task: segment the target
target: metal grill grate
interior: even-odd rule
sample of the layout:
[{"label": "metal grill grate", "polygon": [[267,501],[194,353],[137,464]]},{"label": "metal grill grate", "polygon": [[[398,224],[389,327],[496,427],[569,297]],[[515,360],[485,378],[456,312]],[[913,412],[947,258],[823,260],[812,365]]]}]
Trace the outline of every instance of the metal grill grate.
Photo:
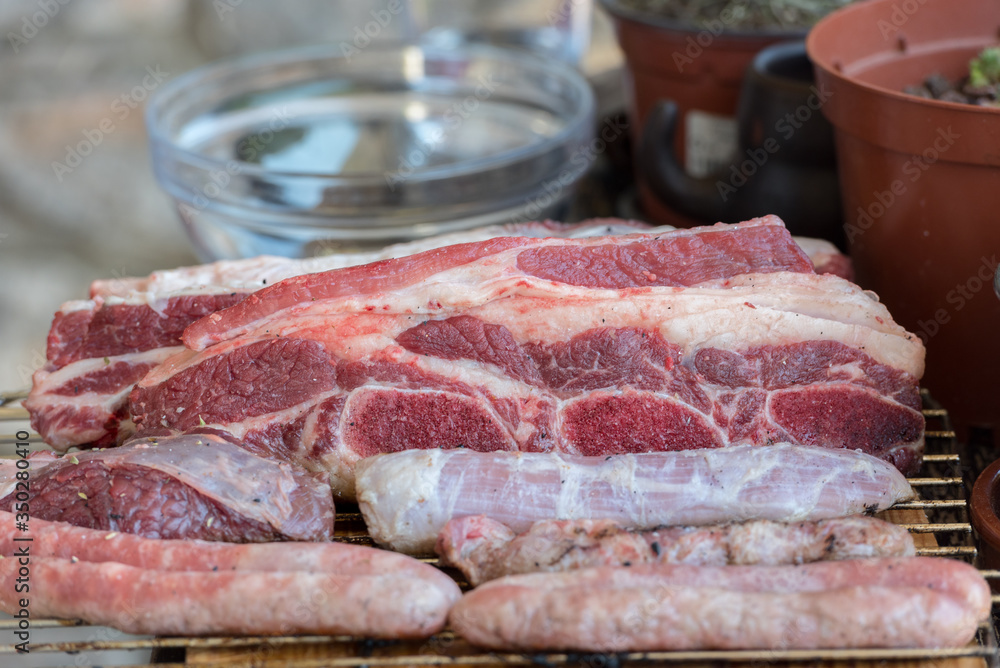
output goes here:
[{"label": "metal grill grate", "polygon": [[[32,638],[31,656],[50,655],[72,665],[108,665],[107,652],[145,652],[158,665],[282,665],[306,668],[313,666],[358,667],[538,665],[548,666],[577,665],[589,668],[619,668],[622,664],[715,663],[789,663],[812,664],[819,662],[932,662],[939,668],[942,661],[956,661],[955,666],[987,665],[1000,668],[995,625],[982,625],[975,641],[966,647],[940,650],[902,650],[894,649],[645,652],[604,655],[557,653],[529,655],[480,652],[447,630],[423,641],[375,641],[335,636],[133,638],[76,621],[32,619],[32,630],[57,634],[82,629],[85,640],[37,642]],[[885,518],[903,526],[914,534],[918,555],[952,557],[975,563],[976,551],[967,513],[960,457],[946,410],[927,406],[925,410],[927,450],[919,476],[909,479],[921,499],[898,504],[884,514]],[[27,413],[17,405],[24,393],[0,394],[0,454],[11,454],[17,429],[26,429]],[[337,513],[337,541],[372,545],[359,513],[350,511]],[[16,662],[14,643],[3,637],[17,628],[14,620],[0,620],[0,666]],[[1000,581],[1000,570],[981,570],[985,578]],[[46,447],[35,433],[29,440],[34,450]],[[1000,595],[993,595],[994,617],[1000,607]],[[924,393],[925,407],[932,402]],[[436,565],[436,559],[423,560]]]}]

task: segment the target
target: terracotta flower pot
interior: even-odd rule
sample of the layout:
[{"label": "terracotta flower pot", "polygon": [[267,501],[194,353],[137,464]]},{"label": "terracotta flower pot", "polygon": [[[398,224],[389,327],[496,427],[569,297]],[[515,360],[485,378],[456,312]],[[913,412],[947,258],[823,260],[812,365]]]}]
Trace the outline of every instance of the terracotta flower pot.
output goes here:
[{"label": "terracotta flower pot", "polygon": [[[651,110],[660,100],[671,100],[677,105],[679,122],[675,136],[675,152],[688,173],[696,177],[706,176],[717,168],[729,164],[738,146],[736,115],[743,79],[748,66],[759,51],[774,43],[802,37],[806,31],[741,32],[729,30],[732,17],[723,15],[698,27],[685,26],[659,16],[634,10],[620,0],[601,0],[601,4],[613,17],[618,40],[625,54],[630,78],[630,124],[633,144],[638,147],[643,140],[642,131]],[[681,214],[662,203],[644,179],[641,169],[636,168],[641,205],[649,221],[686,227],[705,222]]]},{"label": "terracotta flower pot", "polygon": [[859,283],[875,291],[900,323],[923,338],[929,351],[924,385],[950,410],[962,439],[973,425],[995,430],[1000,426],[1000,306],[989,288],[1000,252],[1000,110],[924,99],[902,93],[903,88],[937,72],[955,80],[967,73],[968,62],[984,47],[998,43],[1000,3],[977,0],[871,0],[837,11],[818,23],[807,39],[807,50],[817,69],[817,83],[831,92],[823,111],[834,125],[847,238]]},{"label": "terracotta flower pot", "polygon": [[[976,480],[973,489],[969,509],[971,521],[978,535],[979,567],[993,569],[1000,568],[1000,459],[990,465]],[[991,580],[991,587],[995,592],[1000,591],[1000,580]]]}]

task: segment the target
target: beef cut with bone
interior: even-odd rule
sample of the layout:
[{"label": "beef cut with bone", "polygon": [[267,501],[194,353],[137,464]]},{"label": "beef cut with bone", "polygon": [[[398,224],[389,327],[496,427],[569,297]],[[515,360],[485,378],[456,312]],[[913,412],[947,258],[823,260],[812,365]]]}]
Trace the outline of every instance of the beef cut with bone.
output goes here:
[{"label": "beef cut with bone", "polygon": [[[66,302],[55,315],[48,339],[46,365],[35,373],[30,396],[24,404],[31,414],[32,425],[48,444],[61,451],[74,446],[87,447],[117,445],[134,431],[127,410],[127,394],[149,369],[181,350],[182,330],[203,316],[239,302],[253,291],[286,278],[418,253],[433,248],[506,236],[572,238],[670,229],[649,227],[633,221],[600,219],[572,225],[549,222],[489,226],[391,246],[376,252],[334,254],[302,259],[267,256],[158,271],[144,278],[122,277],[92,282],[89,299]],[[848,261],[828,243],[810,239],[800,240],[819,269],[850,277]]]},{"label": "beef cut with bone", "polygon": [[658,234],[577,240],[506,238],[448,247],[394,260],[288,279],[189,326],[183,337],[190,348],[151,370],[130,395],[131,414],[141,436],[163,436],[206,426],[229,433],[253,451],[330,474],[335,492],[346,498],[354,497],[354,465],[364,457],[397,449],[448,448],[600,455],[784,442],[864,450],[912,473],[919,465],[924,433],[917,382],[923,370],[923,344],[896,324],[876,298],[841,278],[818,274],[778,220],[764,219],[733,226],[724,225]]}]

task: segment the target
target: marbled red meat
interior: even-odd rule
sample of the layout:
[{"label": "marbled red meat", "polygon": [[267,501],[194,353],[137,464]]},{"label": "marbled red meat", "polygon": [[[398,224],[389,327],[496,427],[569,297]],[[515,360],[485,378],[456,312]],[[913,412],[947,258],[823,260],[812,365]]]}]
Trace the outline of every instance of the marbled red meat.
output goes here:
[{"label": "marbled red meat", "polygon": [[[446,245],[509,236],[541,237],[552,236],[584,237],[599,234],[620,234],[649,228],[640,223],[617,220],[597,220],[572,226],[549,222],[485,227],[392,246],[373,253],[351,253],[296,260],[266,256],[156,272],[145,278],[121,278],[95,281],[91,286],[91,300],[66,302],[55,316],[48,340],[47,365],[35,374],[32,390],[25,404],[31,415],[32,425],[50,445],[62,451],[74,446],[86,447],[116,445],[132,434],[126,399],[129,390],[151,364],[158,364],[177,351],[183,329],[206,314],[236,303],[255,290],[289,277],[407,255]],[[134,370],[110,376],[101,372],[102,365],[131,366]],[[83,388],[69,400],[63,388]]]},{"label": "marbled red meat", "polygon": [[[286,464],[263,459],[212,434],[194,434],[134,443],[119,448],[68,455],[56,460],[43,459],[32,467],[27,502],[31,517],[95,529],[126,532],[149,538],[190,539],[236,542],[258,542],[280,540],[331,540],[334,515],[332,496],[326,481]],[[0,480],[0,510],[11,511],[17,507],[16,479]]]},{"label": "marbled red meat", "polygon": [[[375,453],[414,448],[544,451],[591,455],[783,443],[858,448],[912,473],[919,465],[924,432],[916,383],[923,369],[923,348],[918,339],[899,327],[872,296],[840,278],[815,275],[778,220],[761,221],[655,235],[581,240],[508,238],[435,250],[406,258],[291,279],[262,290],[235,306],[198,321],[184,333],[188,344],[205,349],[180,353],[149,373],[131,394],[130,412],[140,434],[163,429],[176,434],[205,424],[285,460],[330,473],[336,492],[351,497],[353,463]],[[615,287],[591,288],[524,273],[518,262],[527,251],[593,254],[595,266],[613,257],[615,266],[659,270],[653,287],[635,285],[641,273],[603,269],[603,279],[619,281]],[[713,260],[744,241],[762,258],[756,273],[745,274],[745,261],[727,267]],[[647,255],[671,254],[676,244],[689,255],[673,274],[649,263]],[[333,404],[341,411],[331,426]],[[772,251],[760,250],[766,238]]]}]

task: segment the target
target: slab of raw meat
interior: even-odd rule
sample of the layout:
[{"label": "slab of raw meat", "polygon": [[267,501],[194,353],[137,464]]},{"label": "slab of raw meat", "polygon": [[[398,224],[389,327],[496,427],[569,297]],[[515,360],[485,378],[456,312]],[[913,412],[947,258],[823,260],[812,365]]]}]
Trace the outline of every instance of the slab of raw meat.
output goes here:
[{"label": "slab of raw meat", "polygon": [[[143,278],[124,278],[96,281],[91,285],[91,300],[68,302],[56,315],[49,338],[48,363],[35,376],[30,397],[25,404],[31,414],[34,427],[51,446],[63,451],[73,446],[90,447],[118,444],[133,433],[125,398],[130,389],[150,367],[177,351],[182,330],[200,317],[243,299],[248,293],[286,278],[415,254],[433,248],[508,236],[580,238],[638,232],[656,234],[673,230],[669,225],[652,229],[639,222],[614,219],[599,219],[572,225],[549,222],[484,227],[392,246],[376,252],[335,254],[301,260],[268,256],[160,271]],[[827,242],[795,237],[820,273],[832,271],[845,278],[851,278],[850,261]]]},{"label": "slab of raw meat", "polygon": [[816,561],[915,555],[914,541],[906,528],[871,517],[855,516],[815,521],[788,523],[763,520],[703,527],[667,527],[644,530],[625,529],[611,520],[549,520],[537,522],[519,536],[506,525],[481,515],[451,519],[439,534],[435,548],[444,565],[459,569],[473,586],[507,575],[537,572],[557,572],[599,566],[631,566],[646,563],[680,563],[692,565],[771,565],[798,564]]},{"label": "slab of raw meat", "polygon": [[607,519],[627,528],[650,529],[665,526],[707,525],[764,519],[785,522],[825,519],[881,510],[913,494],[904,477],[891,465],[857,451],[777,444],[767,447],[744,446],[720,449],[598,457],[544,453],[479,453],[468,450],[413,450],[367,458],[357,465],[358,502],[370,534],[377,543],[402,552],[418,554],[431,553],[439,534],[450,519],[483,514],[522,534],[538,520]]},{"label": "slab of raw meat", "polygon": [[[81,619],[135,633],[163,635],[255,634],[343,634],[392,638],[426,637],[442,629],[449,609],[461,595],[454,581],[436,569],[405,556],[365,547],[336,543],[236,545],[190,540],[153,540],[31,519],[27,533],[16,530],[14,515],[0,511],[0,558],[0,609],[15,615],[20,608],[19,598],[30,597],[31,616]],[[30,552],[30,593],[17,593],[15,583],[24,550]]]},{"label": "slab of raw meat", "polygon": [[919,466],[924,432],[917,381],[923,370],[923,345],[899,326],[873,296],[841,278],[816,275],[779,221],[763,220],[737,226],[718,226],[658,235],[575,240],[506,238],[446,248],[411,257],[287,280],[190,326],[184,337],[201,352],[184,351],[148,373],[130,396],[130,412],[141,435],[180,433],[204,424],[229,433],[255,451],[330,473],[335,492],[349,499],[353,494],[353,465],[361,458],[390,450],[436,447],[602,454],[787,442],[862,449],[913,473]]},{"label": "slab of raw meat", "polygon": [[289,277],[409,255],[432,248],[502,236],[555,237],[577,238],[604,234],[624,234],[648,227],[638,222],[611,219],[568,225],[548,222],[486,227],[393,246],[371,253],[337,254],[299,260],[267,256],[155,272],[146,278],[124,278],[96,281],[91,285],[91,300],[66,302],[55,316],[48,339],[47,364],[34,375],[32,391],[24,406],[31,413],[32,425],[48,444],[62,452],[74,446],[93,447],[117,445],[134,432],[127,411],[127,393],[148,370],[179,350],[180,337],[185,327],[207,314],[236,303],[255,290]]},{"label": "slab of raw meat", "polygon": [[[253,542],[283,540],[329,541],[333,535],[334,511],[332,496],[326,479],[287,464],[263,459],[213,434],[190,434],[160,440],[137,441],[123,447],[68,455],[58,459],[32,457],[28,484],[27,513],[33,518],[64,522],[83,527],[136,534],[149,538],[191,538],[235,542]],[[0,481],[0,511],[24,510],[17,500],[17,480]]]},{"label": "slab of raw meat", "polygon": [[649,564],[625,568],[596,568],[568,572],[520,575],[494,580],[467,593],[452,610],[449,621],[455,632],[476,645],[507,651],[572,650],[606,652],[719,649],[922,648],[959,647],[969,642],[990,611],[990,588],[976,569],[964,563],[942,558],[909,557],[820,562],[796,566],[697,566]]}]

